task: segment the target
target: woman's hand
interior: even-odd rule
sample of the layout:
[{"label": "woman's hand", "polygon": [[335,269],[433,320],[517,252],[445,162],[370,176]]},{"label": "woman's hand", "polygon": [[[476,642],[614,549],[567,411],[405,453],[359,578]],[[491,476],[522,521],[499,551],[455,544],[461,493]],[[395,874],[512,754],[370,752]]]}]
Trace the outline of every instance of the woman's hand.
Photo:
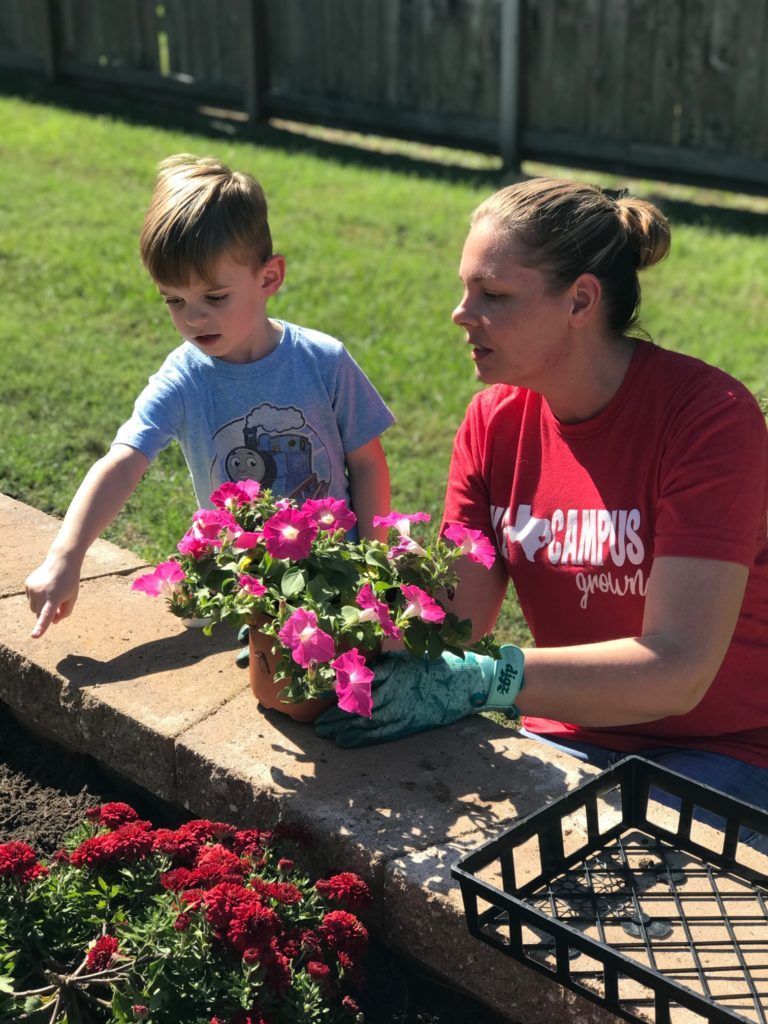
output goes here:
[{"label": "woman's hand", "polygon": [[398,739],[454,722],[483,710],[516,710],[514,704],[523,682],[524,656],[519,648],[509,645],[502,648],[500,660],[467,652],[463,658],[447,653],[432,661],[403,654],[390,654],[374,665],[373,711],[370,719],[333,708],[319,716],[315,722],[316,733],[323,738],[335,740],[338,746],[351,748]]}]

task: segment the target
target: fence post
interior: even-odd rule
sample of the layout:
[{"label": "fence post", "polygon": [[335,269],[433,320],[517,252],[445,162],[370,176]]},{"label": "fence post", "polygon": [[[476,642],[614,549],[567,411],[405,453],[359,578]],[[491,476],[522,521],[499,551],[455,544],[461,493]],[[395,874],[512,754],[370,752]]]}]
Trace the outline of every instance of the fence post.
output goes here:
[{"label": "fence post", "polygon": [[525,0],[501,0],[499,99],[499,149],[505,170],[518,170],[520,162],[520,43],[522,4]]},{"label": "fence post", "polygon": [[252,125],[265,118],[265,99],[269,83],[269,50],[267,32],[267,22],[264,0],[241,0],[242,13],[244,106]]},{"label": "fence post", "polygon": [[53,8],[54,0],[38,0],[39,18],[41,33],[42,56],[45,76],[49,82],[53,82],[57,76],[56,39],[54,25],[54,13]]}]

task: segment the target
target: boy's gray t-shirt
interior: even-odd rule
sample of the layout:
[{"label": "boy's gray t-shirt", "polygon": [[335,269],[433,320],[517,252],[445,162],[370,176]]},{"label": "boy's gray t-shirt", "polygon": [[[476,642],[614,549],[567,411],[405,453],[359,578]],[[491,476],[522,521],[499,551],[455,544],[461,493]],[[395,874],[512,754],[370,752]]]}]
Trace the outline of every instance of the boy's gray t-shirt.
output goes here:
[{"label": "boy's gray t-shirt", "polygon": [[199,507],[210,507],[209,494],[227,480],[256,479],[280,496],[301,500],[330,496],[350,502],[344,456],[379,436],[395,419],[367,377],[338,340],[319,332],[284,322],[282,339],[272,352],[255,362],[237,365],[206,355],[188,341],[172,351],[137,399],[131,418],[119,428],[113,443],[125,444],[142,452],[150,461],[175,438],[179,442],[191,474]]}]

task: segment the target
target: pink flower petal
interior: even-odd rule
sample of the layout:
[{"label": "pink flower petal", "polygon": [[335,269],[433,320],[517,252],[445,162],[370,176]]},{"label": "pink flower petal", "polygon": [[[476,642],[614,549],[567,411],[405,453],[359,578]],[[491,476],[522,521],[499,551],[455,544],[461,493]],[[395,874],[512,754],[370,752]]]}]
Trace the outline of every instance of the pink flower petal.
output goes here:
[{"label": "pink flower petal", "polygon": [[435,600],[422,589],[414,585],[404,585],[401,589],[407,601],[406,609],[402,614],[401,618],[419,617],[426,622],[440,623],[444,621],[446,613]]},{"label": "pink flower petal", "polygon": [[314,540],[319,530],[317,522],[310,516],[300,510],[289,508],[279,511],[263,524],[263,532],[264,542],[270,555],[274,557],[301,560],[309,555]]},{"label": "pink flower petal", "polygon": [[243,573],[238,578],[239,587],[254,597],[259,597],[266,593],[267,589],[264,585],[258,578],[248,574]]},{"label": "pink flower petal", "polygon": [[469,528],[459,524],[451,524],[444,531],[444,536],[451,540],[461,549],[461,553],[466,555],[472,560],[489,568],[493,565],[496,556],[495,551],[490,541],[481,531]]},{"label": "pink flower petal", "polygon": [[291,651],[291,656],[296,663],[306,668],[313,661],[328,662],[335,656],[335,647],[333,638],[318,627],[316,613],[298,608],[288,619],[278,634],[283,645]]},{"label": "pink flower petal", "polygon": [[348,712],[372,718],[372,703],[371,686],[374,676],[373,671],[367,667],[364,659],[355,647],[330,663],[336,673],[335,689],[337,694],[339,707]]},{"label": "pink flower petal", "polygon": [[352,511],[343,501],[331,498],[323,499],[309,499],[304,502],[301,510],[314,517],[320,529],[334,532],[340,529],[348,531],[356,524],[356,517]]}]

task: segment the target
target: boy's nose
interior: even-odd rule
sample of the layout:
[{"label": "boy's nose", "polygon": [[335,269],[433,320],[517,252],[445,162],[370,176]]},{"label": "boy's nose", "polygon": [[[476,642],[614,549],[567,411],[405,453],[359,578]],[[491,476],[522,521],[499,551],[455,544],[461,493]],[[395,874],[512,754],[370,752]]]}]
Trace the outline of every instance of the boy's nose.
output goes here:
[{"label": "boy's nose", "polygon": [[189,308],[187,309],[186,318],[187,322],[190,327],[206,322],[208,318],[208,311],[203,308],[199,309]]}]

